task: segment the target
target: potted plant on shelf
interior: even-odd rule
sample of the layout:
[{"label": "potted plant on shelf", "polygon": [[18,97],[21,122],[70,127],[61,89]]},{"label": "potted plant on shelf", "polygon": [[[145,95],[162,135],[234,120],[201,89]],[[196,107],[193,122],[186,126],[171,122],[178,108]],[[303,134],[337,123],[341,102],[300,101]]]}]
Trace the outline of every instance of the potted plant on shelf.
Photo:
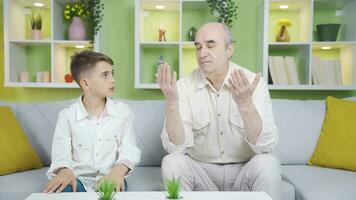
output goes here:
[{"label": "potted plant on shelf", "polygon": [[31,29],[31,39],[37,40],[41,40],[42,38],[42,17],[40,13],[39,12],[37,16],[32,12],[31,16],[30,17]]},{"label": "potted plant on shelf", "polygon": [[238,7],[235,2],[234,0],[207,0],[207,3],[210,8],[211,13],[216,17],[218,17],[218,22],[223,23],[231,27],[233,26],[233,22],[236,18],[237,20],[237,11]]},{"label": "potted plant on shelf", "polygon": [[164,184],[163,188],[166,192],[166,199],[182,199],[184,198],[180,195],[181,189],[180,183],[179,179],[173,178],[171,179],[164,179]]},{"label": "potted plant on shelf", "polygon": [[85,9],[87,12],[87,16],[85,20],[86,20],[87,27],[89,38],[90,40],[94,41],[94,37],[100,30],[102,26],[101,25],[101,21],[103,20],[104,14],[104,5],[102,2],[102,0],[81,0],[81,4],[83,4]]},{"label": "potted plant on shelf", "polygon": [[64,18],[69,21],[71,21],[68,31],[68,36],[69,40],[86,40],[86,28],[84,23],[83,22],[82,18],[86,17],[88,12],[85,9],[84,4],[80,3],[70,3],[65,5],[64,13]]},{"label": "potted plant on shelf", "polygon": [[99,185],[98,192],[99,200],[113,200],[116,192],[116,183],[112,181],[104,180],[102,181],[101,181]]}]

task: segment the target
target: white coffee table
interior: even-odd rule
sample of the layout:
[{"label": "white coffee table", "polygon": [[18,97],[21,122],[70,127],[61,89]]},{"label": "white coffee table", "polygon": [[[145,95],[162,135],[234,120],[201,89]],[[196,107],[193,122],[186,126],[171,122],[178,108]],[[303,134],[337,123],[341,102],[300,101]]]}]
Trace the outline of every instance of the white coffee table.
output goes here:
[{"label": "white coffee table", "polygon": [[[183,200],[273,200],[264,192],[182,192]],[[34,193],[29,196],[24,200],[97,200],[98,198],[97,194],[93,192],[86,192],[84,193],[62,193],[54,194],[38,193]],[[166,200],[166,195],[162,192],[122,192],[115,195],[116,200]]]}]

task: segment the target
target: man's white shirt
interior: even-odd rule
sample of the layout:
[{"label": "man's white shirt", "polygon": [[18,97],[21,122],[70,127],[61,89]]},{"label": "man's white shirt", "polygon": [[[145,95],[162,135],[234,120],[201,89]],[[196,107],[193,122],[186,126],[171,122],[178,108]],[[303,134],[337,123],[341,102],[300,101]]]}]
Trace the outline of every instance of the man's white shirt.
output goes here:
[{"label": "man's white shirt", "polygon": [[271,102],[266,82],[261,78],[252,96],[252,100],[262,120],[262,130],[256,144],[251,144],[245,136],[244,124],[236,103],[233,99],[229,87],[229,81],[230,75],[234,69],[242,69],[250,83],[255,79],[256,74],[242,67],[230,62],[228,71],[221,87],[219,90],[214,89],[210,83],[205,77],[199,68],[193,71],[192,74],[179,80],[177,84],[179,99],[179,109],[184,128],[185,142],[181,145],[177,146],[170,141],[165,124],[161,136],[162,143],[167,153],[184,153],[199,161],[211,163],[226,163],[247,162],[254,154],[270,152],[275,146],[278,140],[278,132],[274,121]]}]

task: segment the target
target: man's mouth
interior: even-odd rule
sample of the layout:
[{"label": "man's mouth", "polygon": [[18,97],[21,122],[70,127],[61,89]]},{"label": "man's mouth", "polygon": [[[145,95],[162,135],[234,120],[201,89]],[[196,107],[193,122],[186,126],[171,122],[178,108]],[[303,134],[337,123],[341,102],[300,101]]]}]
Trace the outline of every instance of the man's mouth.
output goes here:
[{"label": "man's mouth", "polygon": [[200,61],[201,64],[204,64],[211,63],[211,61]]}]

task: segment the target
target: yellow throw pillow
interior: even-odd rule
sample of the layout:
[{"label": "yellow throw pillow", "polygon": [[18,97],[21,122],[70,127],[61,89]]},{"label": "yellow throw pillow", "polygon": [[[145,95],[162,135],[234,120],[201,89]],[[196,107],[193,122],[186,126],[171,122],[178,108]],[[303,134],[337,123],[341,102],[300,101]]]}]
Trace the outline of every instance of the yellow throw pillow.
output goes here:
[{"label": "yellow throw pillow", "polygon": [[29,142],[16,118],[8,106],[3,106],[5,107],[0,107],[0,175],[3,175],[15,172],[22,171],[30,169],[39,168],[43,167],[41,161]]},{"label": "yellow throw pillow", "polygon": [[354,171],[356,171],[356,108],[356,102],[352,101],[338,99],[331,97],[327,97],[326,104],[327,102],[327,109],[320,135],[316,148],[311,158],[308,162],[309,165],[320,166],[332,168],[344,169]]}]

